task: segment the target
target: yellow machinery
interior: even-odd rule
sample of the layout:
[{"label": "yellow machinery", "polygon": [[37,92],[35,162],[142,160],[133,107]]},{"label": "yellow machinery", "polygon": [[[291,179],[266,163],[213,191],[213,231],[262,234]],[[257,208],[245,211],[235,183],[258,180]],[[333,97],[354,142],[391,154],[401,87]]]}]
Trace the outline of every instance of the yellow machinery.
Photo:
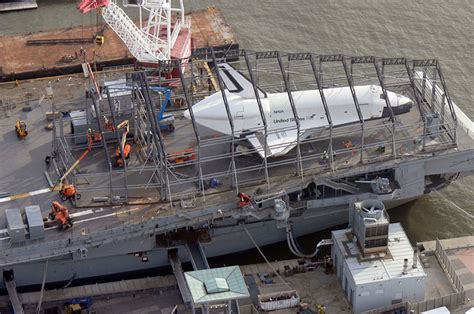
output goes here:
[{"label": "yellow machinery", "polygon": [[[118,167],[122,167],[124,164],[125,159],[128,159],[130,155],[131,149],[131,145],[127,143],[126,143],[128,132],[129,134],[129,122],[130,121],[126,120],[117,125],[117,129],[124,129],[124,130],[119,148],[118,146],[115,153],[116,159],[115,165]],[[123,151],[123,155],[122,157],[122,153]]]},{"label": "yellow machinery", "polygon": [[63,184],[64,181],[68,174],[69,174],[73,171],[92,149],[93,143],[96,138],[100,134],[95,135],[93,131],[90,128],[87,132],[88,145],[86,149],[76,162],[68,169],[58,181],[58,182],[53,189],[59,191],[60,194],[63,201],[65,201],[68,199],[75,198],[79,199],[81,196],[77,191],[76,187],[71,184]]},{"label": "yellow machinery", "polygon": [[17,120],[15,125],[15,129],[18,137],[21,139],[25,138],[28,134],[28,132],[26,124],[23,120]]},{"label": "yellow machinery", "polygon": [[97,35],[95,38],[95,40],[96,44],[101,45],[103,45],[105,42],[105,36]]}]

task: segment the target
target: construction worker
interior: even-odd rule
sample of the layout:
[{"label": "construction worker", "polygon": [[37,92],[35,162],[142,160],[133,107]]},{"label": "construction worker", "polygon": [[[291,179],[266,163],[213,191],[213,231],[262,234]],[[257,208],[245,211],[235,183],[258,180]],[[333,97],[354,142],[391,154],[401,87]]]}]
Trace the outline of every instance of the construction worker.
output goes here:
[{"label": "construction worker", "polygon": [[385,145],[386,144],[382,143],[378,145],[377,151],[380,153],[385,153],[386,150]]},{"label": "construction worker", "polygon": [[322,153],[321,157],[321,161],[324,163],[327,163],[329,160],[329,154],[326,150]]}]

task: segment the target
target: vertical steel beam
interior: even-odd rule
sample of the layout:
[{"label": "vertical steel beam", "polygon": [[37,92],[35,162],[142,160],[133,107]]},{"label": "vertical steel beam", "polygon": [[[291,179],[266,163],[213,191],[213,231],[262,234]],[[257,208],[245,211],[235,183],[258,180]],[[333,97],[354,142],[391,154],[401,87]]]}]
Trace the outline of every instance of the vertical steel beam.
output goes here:
[{"label": "vertical steel beam", "polygon": [[[321,74],[316,67],[313,54],[310,54],[310,61],[312,69],[317,85],[323,106],[325,112],[329,127],[329,156],[330,166],[333,171],[334,169],[333,143],[333,135],[332,137],[333,129],[333,124],[328,105],[325,96],[322,82],[321,78]],[[318,58],[319,69],[322,70],[322,63],[319,57]]]},{"label": "vertical steel beam", "polygon": [[57,136],[56,125],[56,107],[53,101],[51,106],[52,108],[53,123],[52,134],[52,149],[51,156],[55,156],[55,153],[57,145],[57,141],[56,136]]},{"label": "vertical steel beam", "polygon": [[[135,92],[140,93],[143,97],[143,103],[140,101],[136,102],[145,107],[146,114],[147,120],[150,125],[150,131],[152,138],[152,142],[154,143],[158,157],[160,160],[159,167],[164,167],[162,163],[162,153],[160,145],[160,140],[154,130],[154,126],[151,121],[153,121],[153,116],[149,109],[147,105],[148,100],[147,100],[144,92],[145,88],[142,77],[142,73],[134,73],[133,76]],[[152,175],[153,176],[155,172],[159,173],[160,196],[162,200],[166,199],[166,189],[165,185],[166,183],[164,179],[162,171],[158,171],[156,167]],[[147,136],[147,141],[149,139]]]},{"label": "vertical steel beam", "polygon": [[107,147],[107,143],[105,139],[105,135],[102,128],[100,121],[101,112],[99,107],[92,93],[92,100],[97,119],[98,119],[98,128],[102,138],[101,140],[106,160],[109,170],[109,188],[110,192],[109,199],[112,200],[113,193],[112,184],[112,167],[110,155]]},{"label": "vertical steel beam", "polygon": [[415,101],[417,105],[423,120],[425,119],[424,115],[424,111],[422,107],[422,101],[420,98],[420,93],[417,88],[414,76],[415,69],[414,68],[414,61],[412,60],[413,61],[406,60],[405,66],[410,82],[415,98]]},{"label": "vertical steel beam", "polygon": [[[161,176],[163,179],[163,173],[166,175],[164,177],[165,181],[162,185],[161,197],[165,200],[169,192],[169,200],[171,204],[172,202],[171,188],[169,183],[167,162],[166,153],[160,128],[156,120],[156,115],[153,107],[153,103],[149,91],[149,87],[145,73],[141,71],[140,75],[140,79],[142,86],[142,92],[145,99],[145,103],[151,124],[151,125],[154,130],[154,134],[158,136],[158,145],[157,145],[160,149],[160,155],[161,165],[163,168],[163,172]],[[168,191],[165,189],[168,188]]]},{"label": "vertical steel beam", "polygon": [[64,138],[64,125],[63,116],[60,112],[59,117],[59,130],[60,138]]},{"label": "vertical steel beam", "polygon": [[423,124],[423,136],[422,143],[423,147],[422,150],[425,150],[426,135],[426,119],[423,107],[422,106],[422,99],[420,99],[420,91],[417,89],[415,80],[414,75],[415,70],[414,67],[414,61],[412,60],[410,61],[406,60],[405,66],[415,98],[422,120]]},{"label": "vertical steel beam", "polygon": [[435,105],[436,97],[437,79],[437,72],[436,70],[433,74],[432,80],[431,81],[432,85],[431,96],[431,109],[432,113],[435,113]]},{"label": "vertical steel beam", "polygon": [[386,105],[389,109],[390,115],[390,119],[392,123],[392,152],[395,159],[397,158],[396,149],[395,133],[396,131],[396,123],[394,114],[393,109],[390,102],[387,91],[385,87],[384,78],[384,65],[383,60],[376,58],[375,57],[374,61],[374,65],[382,92],[384,96],[384,98]]},{"label": "vertical steel beam", "polygon": [[265,139],[264,148],[264,161],[265,173],[265,177],[267,184],[267,188],[271,187],[270,186],[268,170],[267,156],[268,142],[268,127],[266,118],[264,110],[261,101],[258,89],[256,83],[253,71],[252,66],[249,59],[248,52],[244,49],[244,57],[248,71],[249,75],[253,88],[259,110],[260,115],[264,126],[264,130],[265,134],[264,135]]},{"label": "vertical steel beam", "polygon": [[392,106],[391,105],[385,86],[384,77],[384,65],[383,60],[376,58],[375,57],[374,61],[374,65],[382,92],[384,96],[384,99],[386,104],[389,109],[390,115],[390,120],[395,123],[395,118]]},{"label": "vertical steel beam", "polygon": [[441,103],[441,123],[444,127],[445,122],[446,106],[446,96],[443,92]]},{"label": "vertical steel beam", "polygon": [[294,117],[297,130],[297,147],[296,145],[297,153],[296,174],[299,175],[304,176],[301,156],[300,143],[300,123],[298,115],[292,95],[290,87],[288,82],[283,63],[281,57],[280,52],[277,51],[276,55],[282,76],[284,84],[292,111]]},{"label": "vertical steel beam", "polygon": [[[202,192],[202,195],[205,196],[205,191],[204,186],[202,169],[201,162],[201,144],[199,132],[197,124],[195,120],[194,114],[192,106],[193,106],[191,97],[189,95],[184,75],[182,70],[181,59],[178,63],[179,65],[179,75],[188,110],[190,114],[191,121],[195,135],[196,139],[198,152],[197,153],[197,162],[199,174],[199,188]],[[193,79],[192,60],[190,61],[191,71],[191,84],[193,84]]]},{"label": "vertical steel beam", "polygon": [[211,47],[211,52],[212,60],[214,68],[223,100],[227,115],[229,124],[231,129],[231,138],[232,136],[231,143],[232,147],[231,148],[231,166],[233,170],[236,189],[238,193],[238,181],[235,162],[235,132],[232,114],[228,102],[225,92],[225,87],[221,77],[219,71],[215,54],[213,47]]},{"label": "vertical steel beam", "polygon": [[425,100],[426,100],[425,94],[426,84],[427,76],[426,71],[426,67],[424,67],[423,69],[423,73],[422,90],[422,99]]},{"label": "vertical steel beam", "polygon": [[[128,201],[128,191],[127,168],[125,156],[123,149],[121,145],[121,140],[117,127],[118,124],[115,117],[115,114],[108,87],[105,88],[105,89],[107,97],[107,101],[108,103],[111,116],[113,125],[114,125],[114,132],[116,136],[121,157],[123,161],[123,166],[125,194],[125,199],[127,203]],[[100,125],[100,120],[99,122],[100,117],[98,115],[98,121]]]},{"label": "vertical steel beam", "polygon": [[363,153],[365,137],[365,125],[363,116],[360,107],[353,83],[353,78],[351,64],[352,66],[352,61],[351,57],[349,57],[343,56],[342,61],[346,76],[349,87],[351,92],[358,116],[361,128],[361,136],[360,161],[362,164],[363,160]]},{"label": "vertical steel beam", "polygon": [[440,81],[443,88],[444,94],[446,98],[451,114],[453,120],[454,126],[453,142],[457,144],[457,122],[458,124],[456,113],[450,96],[447,87],[439,62],[436,63],[436,68],[438,75]]}]

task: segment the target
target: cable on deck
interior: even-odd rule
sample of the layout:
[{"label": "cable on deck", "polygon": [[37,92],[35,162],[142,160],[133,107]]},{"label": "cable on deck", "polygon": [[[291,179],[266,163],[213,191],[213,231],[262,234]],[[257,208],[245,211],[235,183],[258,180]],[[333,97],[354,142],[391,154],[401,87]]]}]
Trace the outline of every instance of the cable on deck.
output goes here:
[{"label": "cable on deck", "polygon": [[297,243],[295,238],[293,234],[291,226],[289,222],[287,222],[286,232],[287,234],[287,240],[288,246],[290,250],[294,255],[299,257],[302,258],[312,258],[318,254],[319,252],[319,248],[317,245],[313,253],[309,254],[307,254],[303,253],[299,244]]}]

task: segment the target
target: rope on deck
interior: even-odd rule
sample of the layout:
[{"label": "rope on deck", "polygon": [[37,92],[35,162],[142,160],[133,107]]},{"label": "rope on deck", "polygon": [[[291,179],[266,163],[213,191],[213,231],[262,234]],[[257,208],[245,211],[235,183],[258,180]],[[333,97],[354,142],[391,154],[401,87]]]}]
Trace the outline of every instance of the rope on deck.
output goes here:
[{"label": "rope on deck", "polygon": [[245,231],[254,245],[255,247],[259,252],[263,258],[275,274],[281,281],[283,284],[291,290],[293,290],[293,288],[284,280],[273,266],[268,260],[257,244],[252,236],[244,224],[243,227]]},{"label": "rope on deck", "polygon": [[474,215],[471,214],[450,200],[448,199],[439,192],[440,191],[434,190],[437,194],[439,196],[445,201],[450,204],[457,209],[462,212],[469,218],[474,220]]}]

